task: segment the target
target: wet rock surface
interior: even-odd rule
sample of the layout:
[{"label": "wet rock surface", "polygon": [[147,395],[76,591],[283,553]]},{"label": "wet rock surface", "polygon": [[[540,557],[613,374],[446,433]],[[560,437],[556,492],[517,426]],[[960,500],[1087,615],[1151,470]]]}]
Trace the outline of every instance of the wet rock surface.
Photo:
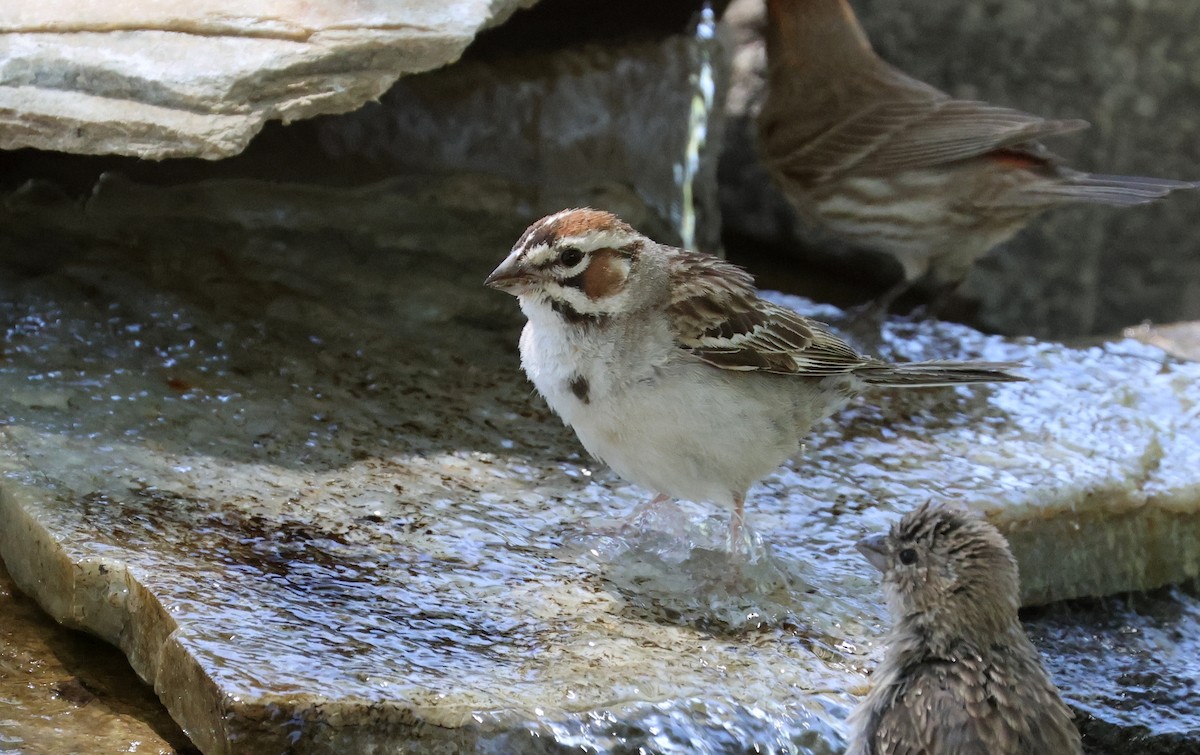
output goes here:
[{"label": "wet rock surface", "polygon": [[16,591],[4,566],[0,561],[0,753],[94,753],[139,752],[163,755],[198,753],[165,710],[151,689],[136,677],[120,651],[92,637],[64,629],[43,613],[32,600]]},{"label": "wet rock surface", "polygon": [[290,121],[324,113],[346,112],[380,96],[400,75],[432,69],[457,60],[479,30],[500,22],[533,0],[392,3],[371,1],[330,5],[278,0],[243,2],[200,0],[184,3],[127,2],[99,3],[66,1],[51,3],[5,3],[0,13],[0,150],[26,147],[89,154],[125,154],[145,158],[188,157],[221,158],[240,152],[268,119]]},{"label": "wet rock surface", "polygon": [[1026,612],[1023,618],[1028,632],[1046,659],[1047,666],[1076,714],[1076,721],[1084,737],[1087,753],[1134,753],[1172,755],[1200,752],[1200,647],[1200,594],[1194,581],[1187,585],[1147,593],[1068,602]]},{"label": "wet rock surface", "polygon": [[957,326],[897,323],[884,348],[906,358],[1021,359],[1032,382],[981,389],[907,392],[860,402],[817,431],[804,454],[751,491],[752,560],[737,571],[722,546],[727,514],[699,504],[643,507],[647,496],[595,466],[531,391],[516,366],[517,309],[511,300],[479,285],[528,222],[531,199],[498,183],[448,183],[396,181],[352,191],[226,181],[170,188],[106,181],[83,206],[33,184],[2,205],[4,343],[0,369],[0,548],[14,579],[56,619],[118,645],[202,751],[353,751],[372,746],[553,752],[582,746],[692,752],[741,746],[833,753],[842,745],[842,717],[864,689],[884,629],[875,576],[851,544],[929,497],[955,499],[986,512],[1014,539],[1028,603],[1163,584],[1200,572],[1200,487],[1196,479],[1198,369],[1133,341],[1085,350],[989,338]]},{"label": "wet rock surface", "polygon": [[[957,97],[984,100],[1049,117],[1086,119],[1093,128],[1047,143],[1072,166],[1092,172],[1200,180],[1200,126],[1193,117],[1200,95],[1200,40],[1190,31],[1200,25],[1200,6],[1182,0],[1037,3],[1032,0],[967,0],[963,2],[850,0],[876,50],[890,64]],[[966,313],[987,330],[1055,338],[1116,332],[1147,319],[1163,322],[1200,318],[1200,242],[1193,220],[1200,208],[1200,192],[1186,191],[1149,206],[1132,208],[1078,207],[1051,210],[979,263],[960,293],[971,306]],[[835,302],[860,302],[899,277],[899,267],[890,260],[857,252],[813,229],[801,227],[757,159],[752,118],[756,112],[765,57],[759,33],[763,0],[737,0],[729,9],[738,34],[727,144],[721,167],[721,201],[731,248],[736,244],[800,258],[809,278],[822,277],[819,294]]]}]

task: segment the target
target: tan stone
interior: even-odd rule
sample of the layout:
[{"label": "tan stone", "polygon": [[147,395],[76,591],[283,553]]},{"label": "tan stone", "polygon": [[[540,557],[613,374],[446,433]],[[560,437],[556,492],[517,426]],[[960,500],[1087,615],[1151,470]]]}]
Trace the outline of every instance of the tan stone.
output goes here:
[{"label": "tan stone", "polygon": [[529,0],[332,4],[268,1],[240,3],[211,0],[191,3],[147,2],[7,3],[0,10],[0,149],[28,147],[94,154],[121,154],[148,158],[187,157],[222,158],[239,152],[268,119],[290,121],[325,113],[345,112],[379,96],[401,75],[427,70],[455,61],[480,29],[500,22]]},{"label": "tan stone", "polygon": [[164,710],[154,693],[137,678],[120,652],[95,638],[57,626],[32,600],[16,591],[4,566],[0,561],[0,711],[0,748],[7,752],[40,753],[142,752],[163,755],[192,751],[189,741]]}]

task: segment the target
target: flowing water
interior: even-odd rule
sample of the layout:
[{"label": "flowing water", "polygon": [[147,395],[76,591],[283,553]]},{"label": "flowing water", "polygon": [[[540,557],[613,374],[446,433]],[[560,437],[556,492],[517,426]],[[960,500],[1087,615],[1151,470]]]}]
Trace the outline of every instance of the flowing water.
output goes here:
[{"label": "flowing water", "polygon": [[[725,545],[727,513],[698,503],[647,505],[645,494],[594,465],[532,392],[517,368],[518,311],[511,300],[480,285],[528,221],[529,197],[495,182],[400,180],[354,190],[218,181],[164,189],[109,178],[83,206],[32,186],[4,203],[0,313],[5,331],[0,372],[0,544],[12,577],[58,620],[118,645],[197,745],[207,752],[394,749],[497,752],[838,752],[845,742],[845,715],[865,689],[886,625],[874,575],[852,544],[931,496],[967,503],[1011,530],[1034,602],[1183,573],[1196,558],[1194,537],[1140,572],[1167,516],[1184,535],[1195,525],[1196,369],[1134,342],[1082,351],[988,338],[956,326],[896,323],[884,346],[905,358],[1022,359],[1031,383],[883,396],[858,403],[816,431],[802,454],[754,489],[749,500],[750,558],[732,562]],[[1143,726],[1140,742],[1195,741],[1196,595],[1182,590],[1090,609],[1044,610],[1029,620],[1069,698],[1113,732]],[[0,714],[0,740],[13,749],[46,749],[36,733],[7,723],[39,712]]]}]

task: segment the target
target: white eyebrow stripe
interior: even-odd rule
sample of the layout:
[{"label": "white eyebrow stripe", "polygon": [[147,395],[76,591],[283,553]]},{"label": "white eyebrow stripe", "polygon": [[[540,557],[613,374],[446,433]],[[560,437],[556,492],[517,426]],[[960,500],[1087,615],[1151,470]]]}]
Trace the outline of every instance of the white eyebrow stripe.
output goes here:
[{"label": "white eyebrow stripe", "polygon": [[524,256],[528,264],[538,267],[549,262],[555,256],[552,252],[555,250],[550,245],[544,244],[540,244],[537,246],[524,251]]}]

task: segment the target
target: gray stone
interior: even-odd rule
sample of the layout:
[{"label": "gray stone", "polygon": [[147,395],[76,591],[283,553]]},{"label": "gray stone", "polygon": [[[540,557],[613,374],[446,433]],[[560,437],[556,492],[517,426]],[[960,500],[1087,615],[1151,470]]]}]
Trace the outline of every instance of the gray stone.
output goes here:
[{"label": "gray stone", "polygon": [[332,158],[388,166],[397,174],[488,174],[526,186],[542,199],[569,191],[602,205],[613,192],[640,196],[656,217],[646,229],[665,241],[714,251],[720,248],[720,221],[716,193],[716,167],[724,121],[721,103],[728,77],[711,15],[690,34],[674,34],[663,39],[629,42],[611,41],[527,54],[518,49],[506,54],[466,60],[446,69],[401,80],[378,102],[353,113],[316,122],[321,146]]},{"label": "gray stone", "polygon": [[531,5],[533,0],[475,0],[453,3],[430,1],[399,3],[375,1],[329,5],[273,0],[246,3],[217,0],[178,3],[126,2],[98,3],[69,1],[56,3],[7,3],[0,7],[0,149],[28,147],[88,154],[120,154],[152,159],[175,157],[223,158],[238,153],[269,119],[291,121],[319,114],[346,112],[380,96],[400,75],[432,69],[457,60],[479,30],[503,21],[518,7]]},{"label": "gray stone", "polygon": [[[443,184],[427,179],[348,190],[221,181],[171,188],[105,181],[82,207],[36,184],[0,204],[0,314],[7,326],[0,369],[0,550],[15,582],[59,621],[117,644],[202,751],[484,751],[652,748],[678,752],[757,747],[817,753],[840,751],[844,714],[864,690],[883,630],[877,580],[852,543],[930,497],[956,500],[985,512],[1014,539],[1027,603],[1155,585],[1200,572],[1200,489],[1194,462],[1200,447],[1200,365],[1176,364],[1157,349],[1131,341],[1084,350],[988,337],[957,325],[893,323],[884,345],[898,357],[1022,359],[1032,382],[969,390],[910,391],[859,402],[819,429],[802,455],[751,491],[748,525],[758,533],[750,561],[735,569],[723,547],[728,515],[699,504],[641,508],[646,495],[584,459],[575,440],[534,396],[516,366],[517,308],[480,282],[529,221],[530,197],[500,182]],[[830,318],[839,313],[790,298],[783,300]]]},{"label": "gray stone", "polygon": [[[885,0],[851,0],[873,44],[883,58],[908,73],[958,97],[980,99],[1047,116],[1090,120],[1094,127],[1048,144],[1074,167],[1095,172],[1200,180],[1200,123],[1193,117],[1200,104],[1200,38],[1192,32],[1200,26],[1200,6],[1183,0],[1148,3],[1143,0],[1073,0],[1045,4],[1034,0],[918,0],[902,3]],[[1162,322],[1200,319],[1200,244],[1193,220],[1200,211],[1200,192],[1183,192],[1151,206],[1134,208],[1075,207],[1051,211],[979,264],[962,293],[980,302],[979,323],[1001,332],[1057,337],[1114,332],[1147,319]],[[796,232],[791,215],[754,162],[752,132],[744,110],[733,113],[729,128],[732,151],[723,161],[722,207],[732,228],[761,243],[834,248],[819,236]],[[870,270],[878,264],[859,260],[841,274],[860,281],[883,273]],[[829,265],[828,253],[811,249],[800,253]],[[740,11],[739,18],[755,17],[751,11]]]}]

